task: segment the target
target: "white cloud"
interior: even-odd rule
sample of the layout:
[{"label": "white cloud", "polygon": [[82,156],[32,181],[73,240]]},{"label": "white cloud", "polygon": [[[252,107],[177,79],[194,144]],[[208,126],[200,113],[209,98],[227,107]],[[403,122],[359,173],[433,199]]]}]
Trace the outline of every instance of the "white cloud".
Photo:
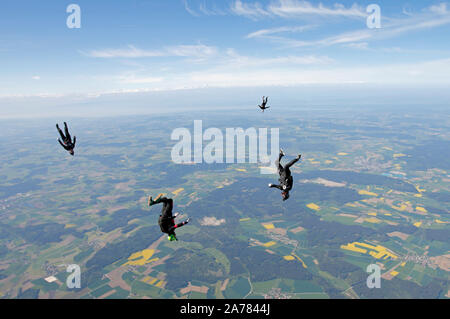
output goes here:
[{"label": "white cloud", "polygon": [[[344,33],[320,39],[305,41],[278,35],[279,36],[270,36],[266,30],[261,30],[251,33],[246,37],[253,38],[259,37],[268,39],[283,44],[288,47],[314,47],[338,45],[344,45],[350,47],[361,49],[367,46],[368,41],[375,40],[381,40],[398,36],[412,32],[426,29],[430,29],[450,24],[450,14],[445,3],[440,5],[426,8],[422,13],[417,14],[409,13],[407,18],[397,19],[391,19],[383,18],[382,29],[369,29],[367,28]],[[279,28],[278,30],[274,29],[277,34],[289,32],[291,31],[288,29]]]},{"label": "white cloud", "polygon": [[201,3],[199,7],[199,10],[204,14],[209,16],[222,15],[226,15],[227,13],[215,7],[211,8],[208,8],[205,3]]},{"label": "white cloud", "polygon": [[389,85],[417,85],[450,84],[450,79],[448,75],[450,71],[450,58],[447,59],[417,63],[376,65],[364,67],[348,67],[313,69],[306,69],[292,66],[289,68],[261,68],[257,70],[240,69],[226,70],[211,70],[207,71],[190,73],[182,76],[185,80],[185,84],[195,87],[234,87],[267,86],[291,86],[307,84],[339,84],[362,83]]},{"label": "white cloud", "polygon": [[307,25],[303,26],[287,27],[282,27],[267,29],[262,29],[251,33],[246,36],[248,38],[254,38],[267,37],[271,35],[281,33],[285,33],[289,32],[290,33],[296,33],[305,31],[313,28],[315,26],[311,25]]},{"label": "white cloud", "polygon": [[83,93],[77,92],[55,93],[49,92],[23,95],[19,94],[0,94],[0,98],[19,99],[35,97],[44,98],[56,98],[69,97],[81,100],[83,97],[96,98],[106,95],[166,91],[207,88],[227,88],[273,86],[281,86],[285,87],[307,85],[311,84],[324,85],[366,84],[381,85],[387,88],[391,86],[398,86],[415,88],[422,87],[441,87],[450,85],[450,58],[438,60],[434,60],[417,63],[370,65],[363,67],[333,67],[307,69],[301,66],[262,68],[249,68],[226,66],[221,68],[192,72],[183,72],[159,79],[151,78],[147,84],[135,77],[135,84],[132,77],[130,82],[138,86],[124,88],[106,89]]},{"label": "white cloud", "polygon": [[205,45],[181,45],[177,46],[166,48],[167,55],[184,57],[205,58],[216,55],[218,51],[216,47],[207,46]]},{"label": "white cloud", "polygon": [[126,48],[122,49],[113,49],[93,50],[87,53],[81,52],[84,54],[91,57],[100,58],[134,58],[153,57],[164,56],[164,53],[160,51],[144,50],[139,49],[131,45]]},{"label": "white cloud", "polygon": [[140,84],[159,83],[161,82],[165,79],[161,77],[137,77],[133,75],[134,76],[123,76],[119,77],[119,82],[125,83],[128,84]]},{"label": "white cloud", "polygon": [[187,0],[183,0],[185,8],[186,11],[190,14],[197,17],[201,15],[200,12],[204,15],[211,16],[223,15],[227,15],[227,12],[218,8],[214,5],[212,7],[208,8],[205,2],[200,3],[198,7],[198,12],[192,9],[189,5]]},{"label": "white cloud", "polygon": [[307,1],[293,0],[282,0],[272,1],[265,8],[258,2],[248,3],[244,3],[240,0],[235,0],[231,7],[231,10],[234,14],[251,18],[255,18],[267,16],[276,16],[285,18],[300,17],[308,15],[329,16],[354,17],[367,17],[367,14],[362,7],[355,4],[348,8],[341,4],[337,3],[332,7],[325,6],[321,3],[315,5]]},{"label": "white cloud", "polygon": [[36,76],[32,76],[32,79],[35,80],[39,80],[42,78],[38,75],[34,75]]},{"label": "white cloud", "polygon": [[242,3],[242,1],[238,0],[237,0],[232,4],[231,9],[231,11],[236,15],[248,17],[254,19],[254,18],[258,18],[262,16],[266,16],[270,15],[270,13],[264,9],[262,5],[258,2],[252,3]]},{"label": "white cloud", "polygon": [[80,52],[90,57],[101,58],[137,58],[160,57],[176,56],[180,57],[205,58],[217,54],[217,48],[200,44],[198,45],[181,45],[164,48],[160,50],[146,50],[140,49],[130,44],[127,48],[121,49],[112,49],[94,50],[87,52]]},{"label": "white cloud", "polygon": [[227,56],[224,60],[224,64],[226,65],[226,69],[233,68],[252,67],[275,66],[286,66],[288,67],[296,65],[321,65],[330,64],[334,62],[334,60],[326,56],[316,56],[312,55],[302,56],[295,56],[291,55],[287,56],[271,57],[268,58],[254,57],[239,55],[236,51],[232,49],[227,49]]},{"label": "white cloud", "polygon": [[429,12],[430,11],[434,13],[444,15],[448,13],[449,13],[447,7],[447,3],[441,3],[438,5],[434,5],[429,8]]},{"label": "white cloud", "polygon": [[363,50],[367,50],[368,48],[368,43],[366,42],[356,42],[354,43],[350,43],[346,45],[347,47]]},{"label": "white cloud", "polygon": [[367,14],[363,8],[355,4],[348,8],[347,8],[342,4],[337,3],[332,7],[327,7],[320,3],[316,6],[307,1],[291,0],[279,0],[278,3],[273,3],[268,6],[268,10],[272,13],[279,16],[286,17],[295,17],[307,15],[335,16],[354,17],[367,17]]},{"label": "white cloud", "polygon": [[199,14],[190,8],[188,4],[187,0],[182,1],[184,2],[185,10],[190,14],[197,17],[199,16]]}]

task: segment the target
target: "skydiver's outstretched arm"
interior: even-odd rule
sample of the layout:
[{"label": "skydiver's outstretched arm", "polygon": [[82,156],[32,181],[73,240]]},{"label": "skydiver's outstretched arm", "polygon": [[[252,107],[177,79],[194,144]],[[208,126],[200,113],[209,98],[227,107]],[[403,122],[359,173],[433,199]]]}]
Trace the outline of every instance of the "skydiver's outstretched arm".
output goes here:
[{"label": "skydiver's outstretched arm", "polygon": [[62,147],[66,150],[68,150],[67,146],[61,142],[61,141],[58,137],[58,141]]},{"label": "skydiver's outstretched arm", "polygon": [[280,185],[273,184],[269,184],[269,187],[274,188],[278,188],[279,190],[283,190],[282,186]]},{"label": "skydiver's outstretched arm", "polygon": [[173,226],[174,229],[181,227],[185,225],[189,222],[190,219],[188,217],[188,219],[184,221]]},{"label": "skydiver's outstretched arm", "polygon": [[73,141],[73,147],[75,147],[76,141],[76,136],[74,136]]},{"label": "skydiver's outstretched arm", "polygon": [[58,124],[56,124],[56,127],[60,135],[62,140],[65,141],[66,139],[66,137],[63,133],[61,129],[60,129]]},{"label": "skydiver's outstretched arm", "polygon": [[188,218],[188,219],[182,222],[177,224],[170,227],[168,233],[173,235],[175,239],[175,240],[179,241],[178,240],[175,233],[175,229],[179,228],[187,224],[190,220],[190,218]]},{"label": "skydiver's outstretched arm", "polygon": [[298,161],[299,161],[301,157],[300,153],[296,158],[292,160],[284,166],[286,167],[284,168],[288,168],[287,169],[291,167],[293,165]]}]

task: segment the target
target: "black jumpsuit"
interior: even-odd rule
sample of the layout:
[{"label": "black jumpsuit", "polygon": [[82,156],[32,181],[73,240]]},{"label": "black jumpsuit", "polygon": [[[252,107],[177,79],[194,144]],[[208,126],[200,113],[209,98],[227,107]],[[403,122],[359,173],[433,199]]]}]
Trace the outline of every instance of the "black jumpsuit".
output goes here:
[{"label": "black jumpsuit", "polygon": [[76,136],[74,136],[73,141],[73,142],[70,134],[68,130],[67,124],[68,123],[64,122],[65,130],[65,135],[59,127],[57,123],[56,125],[57,129],[61,137],[62,141],[58,138],[58,141],[65,150],[69,151],[73,151],[73,150],[75,147],[76,140]]},{"label": "black jumpsuit", "polygon": [[155,201],[155,203],[163,203],[163,208],[162,206],[161,214],[159,218],[158,223],[162,232],[170,235],[174,235],[176,239],[175,233],[175,229],[185,225],[187,223],[186,221],[176,224],[175,223],[175,219],[172,214],[173,204],[173,200],[170,198],[162,197]]},{"label": "black jumpsuit", "polygon": [[280,153],[279,157],[276,163],[278,164],[279,183],[281,183],[279,185],[271,184],[271,187],[274,187],[279,189],[283,191],[289,192],[292,188],[293,184],[293,178],[291,174],[290,167],[296,163],[300,158],[301,157],[298,157],[292,160],[283,167],[280,162],[283,156],[284,155]]}]

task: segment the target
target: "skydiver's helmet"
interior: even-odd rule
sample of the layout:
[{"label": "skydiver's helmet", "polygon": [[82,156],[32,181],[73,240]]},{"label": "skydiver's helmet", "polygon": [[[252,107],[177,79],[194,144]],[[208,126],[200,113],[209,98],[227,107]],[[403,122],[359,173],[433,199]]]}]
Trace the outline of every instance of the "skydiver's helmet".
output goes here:
[{"label": "skydiver's helmet", "polygon": [[74,151],[72,148],[70,151],[69,149],[69,154],[73,156],[74,156]]},{"label": "skydiver's helmet", "polygon": [[171,241],[176,241],[176,238],[174,234],[170,234],[168,237],[168,240]]},{"label": "skydiver's helmet", "polygon": [[281,194],[283,198],[283,201],[287,200],[289,197],[290,196],[288,191],[282,191]]}]

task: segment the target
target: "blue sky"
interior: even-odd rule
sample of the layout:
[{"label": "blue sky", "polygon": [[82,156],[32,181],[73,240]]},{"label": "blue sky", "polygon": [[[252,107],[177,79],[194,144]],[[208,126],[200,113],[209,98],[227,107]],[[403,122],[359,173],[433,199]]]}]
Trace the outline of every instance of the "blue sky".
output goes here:
[{"label": "blue sky", "polygon": [[[184,90],[220,88],[226,94],[238,88],[288,87],[344,85],[372,85],[390,90],[397,87],[416,88],[450,87],[450,3],[442,1],[371,1],[229,0],[130,0],[126,1],[82,0],[65,1],[59,0],[33,1],[3,0],[0,15],[0,116],[6,114],[6,108],[22,104],[57,105],[64,103],[89,103],[100,97],[121,95],[122,102],[133,95],[157,92],[176,92]],[[66,7],[73,2],[81,7],[81,29],[68,29]],[[365,8],[370,4],[377,4],[381,9],[381,29],[368,29],[366,22],[368,14]]]}]

